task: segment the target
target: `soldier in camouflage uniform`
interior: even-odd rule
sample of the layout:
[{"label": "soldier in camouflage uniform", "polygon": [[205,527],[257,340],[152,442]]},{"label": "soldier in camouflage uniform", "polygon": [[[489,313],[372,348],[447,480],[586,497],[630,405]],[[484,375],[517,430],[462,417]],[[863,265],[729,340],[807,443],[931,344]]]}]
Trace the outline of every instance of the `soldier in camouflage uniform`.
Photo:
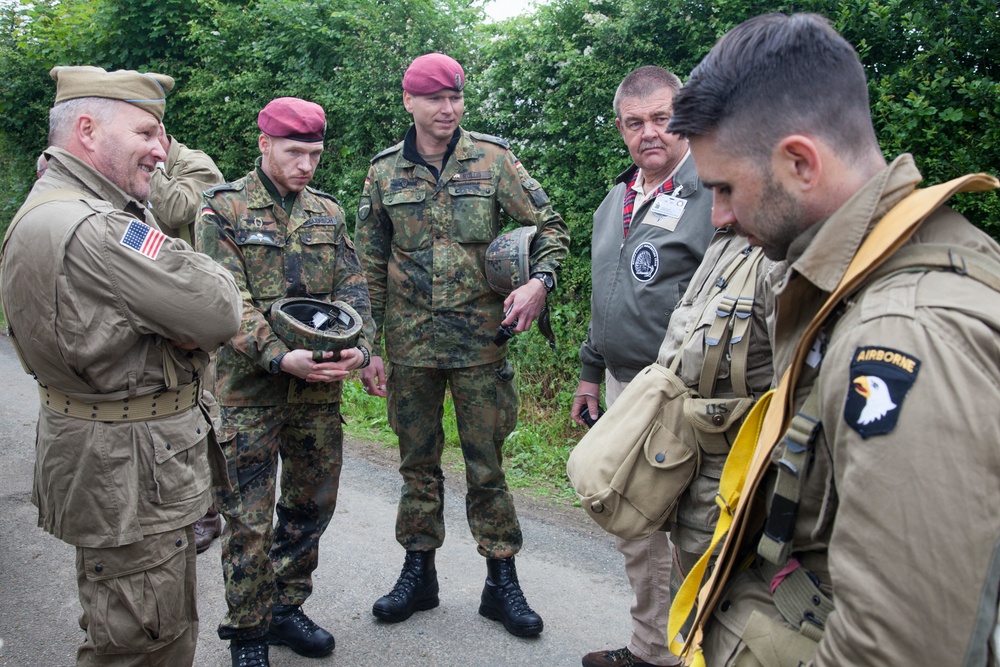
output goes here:
[{"label": "soldier in camouflage uniform", "polygon": [[[353,370],[369,363],[369,345],[363,338],[358,347],[342,351],[337,362],[329,351],[317,362],[309,349],[291,349],[272,331],[268,310],[280,298],[300,296],[348,303],[371,325],[368,293],[355,250],[346,229],[343,211],[331,196],[308,187],[323,149],[326,116],[319,105],[295,98],[277,98],[258,114],[260,156],[256,168],[243,178],[206,191],[197,231],[198,248],[231,270],[244,298],[242,330],[219,352],[217,378],[222,424],[220,436],[237,489],[219,494],[217,503],[228,523],[221,542],[228,614],[219,628],[219,637],[230,640],[233,666],[267,666],[268,644],[286,644],[302,656],[327,656],[334,648],[334,637],[311,621],[300,608],[312,589],[311,574],[318,564],[318,543],[335,510],[342,460],[341,381]],[[280,455],[281,463],[281,497],[275,505],[275,483]]]},{"label": "soldier in camouflage uniform", "polygon": [[[498,324],[510,325],[515,333],[527,330],[540,313],[568,247],[568,229],[537,182],[529,176],[503,140],[462,130],[464,72],[458,63],[441,53],[417,57],[403,76],[403,103],[415,120],[402,142],[373,158],[358,210],[357,240],[372,298],[372,310],[377,329],[370,337],[377,344],[384,332],[385,364],[379,354],[361,374],[367,392],[387,398],[388,419],[399,439],[403,484],[396,525],[396,537],[407,553],[402,572],[393,590],[374,604],[373,615],[393,623],[439,604],[434,554],[444,541],[442,451],[444,437],[441,423],[446,386],[451,389],[466,466],[468,522],[481,554],[487,558],[488,574],[479,612],[501,622],[514,635],[529,636],[542,632],[542,619],[527,605],[517,579],[513,558],[522,546],[522,534],[502,467],[502,443],[516,425],[518,402],[511,364],[506,360],[506,343],[494,344]],[[538,227],[530,253],[532,278],[504,299],[491,289],[485,275],[485,252],[502,228],[501,210],[522,225]]]}]

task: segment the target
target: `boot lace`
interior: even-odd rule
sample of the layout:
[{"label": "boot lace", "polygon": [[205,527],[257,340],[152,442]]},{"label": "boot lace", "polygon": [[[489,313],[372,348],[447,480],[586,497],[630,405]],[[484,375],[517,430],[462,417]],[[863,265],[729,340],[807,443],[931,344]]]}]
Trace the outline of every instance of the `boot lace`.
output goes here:
[{"label": "boot lace", "polygon": [[503,583],[500,586],[500,591],[503,596],[509,603],[509,608],[513,611],[516,616],[521,616],[535,613],[528,604],[519,583],[515,568],[506,562],[501,562],[502,576]]},{"label": "boot lace", "polygon": [[416,589],[419,582],[419,575],[417,571],[417,562],[418,556],[411,552],[407,552],[401,573],[397,581],[392,590],[388,593],[388,597],[392,598],[398,602],[410,596]]},{"label": "boot lace", "polygon": [[267,644],[260,642],[250,642],[237,645],[237,652],[236,656],[239,667],[269,667]]},{"label": "boot lace", "polygon": [[302,611],[301,607],[295,607],[294,610],[280,618],[279,622],[283,623],[289,621],[306,635],[311,635],[320,627],[314,622]]},{"label": "boot lace", "polygon": [[624,667],[631,667],[634,663],[635,657],[627,647],[623,647],[623,648],[608,652],[607,656],[607,661],[612,664],[620,664]]}]

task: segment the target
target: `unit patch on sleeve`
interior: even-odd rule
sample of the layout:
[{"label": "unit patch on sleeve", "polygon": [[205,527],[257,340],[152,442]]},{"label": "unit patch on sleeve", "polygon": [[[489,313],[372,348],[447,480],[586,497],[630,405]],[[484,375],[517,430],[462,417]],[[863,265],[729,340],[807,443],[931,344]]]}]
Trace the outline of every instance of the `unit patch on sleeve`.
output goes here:
[{"label": "unit patch on sleeve", "polygon": [[852,358],[850,370],[851,386],[848,392],[844,410],[844,417],[847,423],[864,438],[890,433],[896,426],[904,399],[915,381],[920,367],[920,361],[910,355],[888,347],[858,347]]},{"label": "unit patch on sleeve", "polygon": [[162,245],[167,237],[161,232],[137,220],[131,220],[119,244],[129,248],[155,261]]}]

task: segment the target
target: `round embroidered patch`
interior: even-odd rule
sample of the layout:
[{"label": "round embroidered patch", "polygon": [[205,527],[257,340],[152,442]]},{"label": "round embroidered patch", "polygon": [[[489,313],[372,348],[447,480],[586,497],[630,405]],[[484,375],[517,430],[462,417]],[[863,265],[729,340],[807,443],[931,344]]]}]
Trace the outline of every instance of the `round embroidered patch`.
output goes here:
[{"label": "round embroidered patch", "polygon": [[634,277],[641,282],[648,282],[654,278],[658,270],[659,258],[655,248],[651,243],[645,242],[636,248],[631,257],[631,270]]}]

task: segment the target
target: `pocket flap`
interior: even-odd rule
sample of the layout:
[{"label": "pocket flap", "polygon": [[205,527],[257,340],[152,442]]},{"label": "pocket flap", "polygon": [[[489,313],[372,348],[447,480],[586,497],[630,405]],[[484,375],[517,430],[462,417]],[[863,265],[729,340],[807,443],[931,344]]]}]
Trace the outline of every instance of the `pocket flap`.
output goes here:
[{"label": "pocket flap", "polygon": [[188,538],[185,528],[148,536],[139,542],[119,547],[98,549],[92,548],[82,548],[85,571],[88,581],[99,581],[112,579],[148,570],[164,562],[188,546]]},{"label": "pocket flap", "polygon": [[181,414],[165,419],[148,421],[146,424],[152,439],[156,464],[161,464],[196,445],[207,437],[209,426],[203,413],[197,409],[190,409]]},{"label": "pocket flap", "polygon": [[302,243],[307,245],[324,244],[338,244],[340,240],[340,235],[337,228],[333,227],[310,227],[301,229],[299,237]]},{"label": "pocket flap", "polygon": [[426,194],[423,190],[402,190],[386,194],[383,200],[384,205],[391,205],[411,203],[418,203],[424,201]]},{"label": "pocket flap", "polygon": [[448,191],[451,196],[475,196],[490,197],[495,193],[496,189],[492,183],[468,182],[449,184]]},{"label": "pocket flap", "polygon": [[754,403],[754,399],[749,397],[724,399],[687,397],[684,406],[685,415],[692,425],[700,431],[708,433],[723,433],[742,420]]},{"label": "pocket flap", "polygon": [[649,436],[644,444],[644,453],[649,465],[655,468],[666,470],[676,468],[689,462],[697,455],[691,445],[687,444],[671,429],[656,421],[649,432]]}]

